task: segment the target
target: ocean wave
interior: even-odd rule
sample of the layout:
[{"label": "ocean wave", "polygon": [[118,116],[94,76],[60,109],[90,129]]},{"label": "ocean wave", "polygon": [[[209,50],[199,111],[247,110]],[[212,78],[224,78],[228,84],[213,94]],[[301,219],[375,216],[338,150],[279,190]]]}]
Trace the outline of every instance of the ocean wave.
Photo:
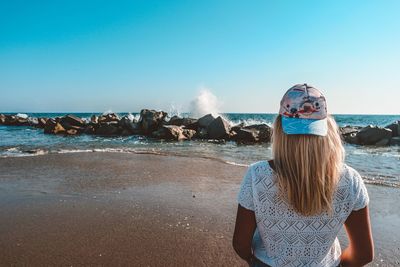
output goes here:
[{"label": "ocean wave", "polygon": [[233,125],[238,125],[242,124],[245,126],[255,125],[260,124],[267,124],[268,126],[272,127],[272,123],[269,121],[262,119],[230,119],[226,118],[232,126]]},{"label": "ocean wave", "polygon": [[366,184],[376,185],[381,186],[385,186],[389,187],[400,188],[400,182],[392,182],[385,180],[381,179],[383,180],[372,178],[368,178],[362,177],[365,179],[363,179]]},{"label": "ocean wave", "polygon": [[250,165],[248,164],[238,163],[230,161],[225,161],[226,164],[236,166],[247,167]]},{"label": "ocean wave", "polygon": [[0,156],[1,158],[12,157],[24,157],[35,156],[44,155],[49,153],[49,151],[44,149],[39,149],[21,150],[20,148],[16,147],[10,147],[12,148],[8,148],[2,151],[0,151]]}]

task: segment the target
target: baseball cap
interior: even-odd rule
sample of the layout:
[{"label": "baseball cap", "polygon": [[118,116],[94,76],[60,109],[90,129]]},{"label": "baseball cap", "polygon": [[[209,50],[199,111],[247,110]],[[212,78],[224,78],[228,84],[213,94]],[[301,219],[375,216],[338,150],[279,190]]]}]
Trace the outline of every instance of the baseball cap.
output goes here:
[{"label": "baseball cap", "polygon": [[294,134],[308,134],[313,135],[326,136],[328,131],[327,120],[327,106],[325,97],[319,90],[307,84],[297,84],[290,88],[284,95],[280,103],[280,109],[279,113],[282,119],[282,126],[284,133],[289,135]]}]

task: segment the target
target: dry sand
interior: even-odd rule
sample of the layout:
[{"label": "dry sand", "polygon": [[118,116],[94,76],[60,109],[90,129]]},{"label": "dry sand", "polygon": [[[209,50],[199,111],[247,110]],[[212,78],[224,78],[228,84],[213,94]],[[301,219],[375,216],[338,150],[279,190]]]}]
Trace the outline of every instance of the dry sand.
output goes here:
[{"label": "dry sand", "polygon": [[[131,266],[246,266],[233,252],[231,242],[237,205],[236,196],[245,168],[207,159],[184,157],[114,153],[74,153],[15,158],[0,158],[0,266],[42,266],[47,265],[80,266],[84,265]],[[376,249],[376,258],[371,266],[391,266],[400,264],[400,189],[368,185],[371,201],[370,205]],[[343,245],[347,241],[342,234]]]}]

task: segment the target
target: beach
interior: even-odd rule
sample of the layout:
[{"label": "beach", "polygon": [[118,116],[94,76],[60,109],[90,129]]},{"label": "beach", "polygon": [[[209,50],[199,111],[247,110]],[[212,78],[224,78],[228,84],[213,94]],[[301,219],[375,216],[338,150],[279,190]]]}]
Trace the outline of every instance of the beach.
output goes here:
[{"label": "beach", "polygon": [[[0,158],[0,265],[5,266],[80,266],[84,265],[125,266],[246,266],[234,252],[231,243],[237,206],[236,197],[246,167],[228,164],[219,160],[191,156],[189,151],[187,156],[158,155],[143,153],[88,152]],[[400,264],[400,188],[375,185],[367,185],[370,196],[370,210],[375,246],[375,260],[369,266],[394,266]],[[340,238],[342,245],[347,243],[342,232]]]}]

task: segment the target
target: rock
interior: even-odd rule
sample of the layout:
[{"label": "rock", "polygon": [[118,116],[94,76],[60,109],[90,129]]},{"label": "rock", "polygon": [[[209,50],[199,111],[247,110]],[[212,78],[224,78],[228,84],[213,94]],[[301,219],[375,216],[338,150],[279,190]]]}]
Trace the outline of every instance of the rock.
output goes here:
[{"label": "rock", "polygon": [[383,139],[382,139],[374,144],[377,146],[385,146],[390,144],[391,142],[391,138],[385,138]]},{"label": "rock", "polygon": [[392,134],[392,130],[375,126],[370,125],[368,126],[363,128],[358,132],[356,136],[357,138],[357,142],[362,145],[376,145],[377,143],[380,145],[388,144],[390,141]]},{"label": "rock", "polygon": [[208,136],[211,139],[224,139],[229,137],[230,127],[229,123],[224,119],[220,116],[219,116],[210,123],[207,128]]},{"label": "rock", "polygon": [[66,132],[65,128],[58,122],[54,119],[48,119],[44,128],[44,133],[47,134],[62,134]]},{"label": "rock", "polygon": [[400,137],[398,136],[396,137],[392,137],[390,143],[390,145],[396,145],[400,146]]},{"label": "rock", "polygon": [[131,116],[127,115],[127,116],[122,117],[120,121],[119,122],[119,126],[124,129],[123,134],[123,135],[140,134],[141,130],[140,128],[140,124],[135,121],[133,116]]},{"label": "rock", "polygon": [[216,119],[215,118],[212,114],[208,114],[198,119],[198,127],[205,128],[207,128],[211,122],[212,122]]},{"label": "rock", "polygon": [[109,114],[104,114],[99,117],[98,119],[98,123],[102,124],[103,123],[109,123],[111,122],[118,123],[119,121],[120,120],[118,115],[114,113],[107,113]]},{"label": "rock", "polygon": [[70,128],[70,126],[74,126],[83,127],[85,126],[85,121],[80,118],[77,117],[73,115],[67,115],[61,118],[60,119],[60,124],[63,125],[64,128]]},{"label": "rock", "polygon": [[55,128],[54,126],[53,133],[56,134],[64,134],[66,131],[64,127],[59,123],[56,123]]},{"label": "rock", "polygon": [[183,135],[189,140],[190,140],[196,135],[196,131],[192,129],[183,129]]},{"label": "rock", "polygon": [[363,127],[355,126],[351,126],[347,125],[343,127],[339,127],[339,130],[342,136],[344,136],[352,133],[356,133]]},{"label": "rock", "polygon": [[182,118],[177,116],[173,116],[167,123],[167,125],[185,126],[185,127],[187,126],[196,124],[198,120],[193,118]]},{"label": "rock", "polygon": [[184,128],[187,129],[195,130],[197,132],[199,128],[198,120],[196,120],[196,121],[190,124],[185,125]]},{"label": "rock", "polygon": [[189,139],[183,134],[183,130],[182,127],[174,125],[163,125],[156,131],[152,133],[152,136],[160,139],[173,140],[184,140]]},{"label": "rock", "polygon": [[78,130],[74,129],[70,129],[66,131],[66,134],[69,135],[74,135],[78,134]]},{"label": "rock", "polygon": [[197,137],[201,139],[207,139],[208,137],[208,133],[206,129],[204,128],[200,128],[197,132],[196,137]]},{"label": "rock", "polygon": [[272,128],[266,124],[254,124],[256,125],[252,125],[244,127],[244,129],[257,130],[258,132],[258,138],[259,142],[270,142],[271,140],[272,132]]},{"label": "rock", "polygon": [[92,135],[90,134],[95,134],[96,129],[94,125],[89,125],[84,129],[83,133],[86,134]]},{"label": "rock", "polygon": [[231,126],[231,131],[232,131],[236,132],[245,127],[244,124],[245,123],[241,123],[237,125],[236,125],[232,127]]},{"label": "rock", "polygon": [[143,134],[148,135],[155,131],[163,124],[164,120],[167,115],[167,113],[162,111],[157,111],[153,110],[143,109],[140,113],[140,117],[139,121],[141,129]]},{"label": "rock", "polygon": [[259,136],[259,131],[254,129],[249,129],[243,128],[235,131],[236,134],[232,137],[232,139],[239,143],[254,143],[259,141],[258,134]]},{"label": "rock", "polygon": [[392,137],[395,137],[400,136],[400,120],[397,121],[391,124],[386,126],[385,128],[392,130]]},{"label": "rock", "polygon": [[[3,124],[5,125],[12,126],[28,126],[29,124],[28,119],[24,117],[26,116],[9,115],[5,115],[4,122]],[[20,113],[19,115],[21,115]]]},{"label": "rock", "polygon": [[105,122],[101,123],[97,129],[95,129],[95,134],[97,135],[106,136],[110,136],[119,135],[121,131],[117,124],[116,125],[115,121],[110,121],[112,122]]},{"label": "rock", "polygon": [[90,119],[90,123],[93,124],[98,124],[99,120],[97,116],[96,115],[92,115]]},{"label": "rock", "polygon": [[342,136],[345,142],[349,143],[350,144],[358,144],[357,132],[354,132],[349,134],[343,135]]},{"label": "rock", "polygon": [[27,120],[29,116],[27,114],[21,113],[19,113],[14,116],[20,119],[24,119]]},{"label": "rock", "polygon": [[27,119],[28,121],[29,126],[36,127],[38,127],[39,123],[38,118],[32,117],[30,117]]},{"label": "rock", "polygon": [[5,123],[6,117],[4,114],[0,114],[0,124],[4,124]]},{"label": "rock", "polygon": [[44,128],[48,119],[49,118],[38,118],[38,123],[37,127],[40,128]]},{"label": "rock", "polygon": [[343,127],[339,127],[339,131],[344,141],[350,144],[358,144],[358,140],[357,135],[358,131],[363,127],[355,126],[351,126],[347,125]]},{"label": "rock", "polygon": [[47,120],[46,123],[44,127],[44,133],[47,134],[53,134],[53,131],[55,127],[56,123],[55,119],[54,119],[51,118]]}]

